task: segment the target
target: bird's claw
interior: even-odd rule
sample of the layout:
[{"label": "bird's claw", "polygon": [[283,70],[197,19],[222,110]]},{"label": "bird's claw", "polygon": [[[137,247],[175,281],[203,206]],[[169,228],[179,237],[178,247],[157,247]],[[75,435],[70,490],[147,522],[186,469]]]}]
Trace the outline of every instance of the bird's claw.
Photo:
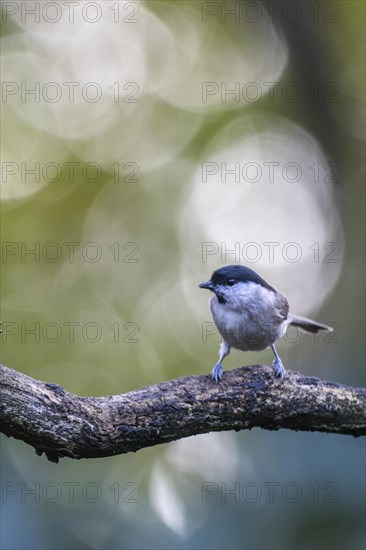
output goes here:
[{"label": "bird's claw", "polygon": [[212,374],[212,379],[218,383],[222,379],[223,371],[222,365],[221,363],[217,363],[213,369]]},{"label": "bird's claw", "polygon": [[284,377],[286,372],[280,359],[275,358],[274,362],[273,360],[272,366],[275,372],[275,376],[280,378],[282,380]]}]

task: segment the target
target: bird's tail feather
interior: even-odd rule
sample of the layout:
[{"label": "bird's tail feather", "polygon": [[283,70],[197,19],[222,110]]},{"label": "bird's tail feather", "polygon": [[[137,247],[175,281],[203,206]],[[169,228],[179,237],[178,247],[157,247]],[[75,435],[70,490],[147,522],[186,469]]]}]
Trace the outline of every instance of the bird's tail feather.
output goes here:
[{"label": "bird's tail feather", "polygon": [[307,332],[316,334],[320,331],[328,331],[333,332],[333,328],[329,326],[310,319],[298,316],[291,315],[290,319],[290,324],[295,326]]}]

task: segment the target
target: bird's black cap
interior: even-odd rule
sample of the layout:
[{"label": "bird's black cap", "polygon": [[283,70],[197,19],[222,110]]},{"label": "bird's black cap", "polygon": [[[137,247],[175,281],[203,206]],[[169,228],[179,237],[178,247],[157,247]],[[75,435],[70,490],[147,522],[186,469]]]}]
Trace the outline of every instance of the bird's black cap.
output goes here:
[{"label": "bird's black cap", "polygon": [[247,267],[239,265],[229,265],[231,266],[226,266],[217,270],[213,273],[210,281],[201,284],[200,287],[212,290],[219,285],[232,285],[241,282],[252,282],[260,285],[270,290],[274,291],[273,287],[272,287],[254,271]]}]

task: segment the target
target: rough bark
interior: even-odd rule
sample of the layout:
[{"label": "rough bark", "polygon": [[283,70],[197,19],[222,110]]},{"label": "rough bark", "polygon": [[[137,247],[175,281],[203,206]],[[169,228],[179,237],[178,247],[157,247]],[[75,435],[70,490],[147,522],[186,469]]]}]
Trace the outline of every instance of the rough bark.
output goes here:
[{"label": "rough bark", "polygon": [[274,378],[272,369],[261,364],[225,372],[221,384],[215,384],[208,375],[191,376],[161,383],[125,394],[105,397],[80,397],[72,394],[57,385],[39,381],[0,365],[0,431],[32,445],[38,454],[45,453],[49,460],[56,462],[64,456],[77,459],[102,457],[121,454],[194,435],[215,431],[251,429],[255,426],[274,431],[283,428],[299,431],[315,431],[359,436],[366,434],[366,390],[362,388],[353,388],[288,371],[283,381]]}]

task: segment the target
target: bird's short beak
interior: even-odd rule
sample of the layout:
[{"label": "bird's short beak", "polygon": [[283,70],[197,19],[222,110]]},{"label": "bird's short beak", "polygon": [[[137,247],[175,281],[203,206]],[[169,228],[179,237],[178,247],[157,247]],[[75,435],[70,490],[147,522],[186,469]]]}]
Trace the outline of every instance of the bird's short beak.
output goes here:
[{"label": "bird's short beak", "polygon": [[203,283],[202,283],[198,285],[200,288],[207,289],[212,291],[214,288],[214,286],[211,280],[208,281]]}]

